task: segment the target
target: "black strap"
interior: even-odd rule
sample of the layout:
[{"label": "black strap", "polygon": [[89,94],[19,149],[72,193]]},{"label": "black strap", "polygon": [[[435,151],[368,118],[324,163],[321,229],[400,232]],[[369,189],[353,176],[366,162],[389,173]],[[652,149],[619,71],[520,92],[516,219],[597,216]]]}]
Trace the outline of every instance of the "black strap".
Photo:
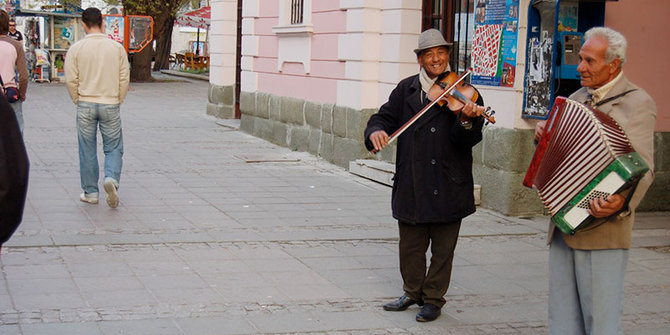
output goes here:
[{"label": "black strap", "polygon": [[594,104],[594,107],[598,107],[625,95],[638,89],[632,89],[622,93],[598,102]]}]

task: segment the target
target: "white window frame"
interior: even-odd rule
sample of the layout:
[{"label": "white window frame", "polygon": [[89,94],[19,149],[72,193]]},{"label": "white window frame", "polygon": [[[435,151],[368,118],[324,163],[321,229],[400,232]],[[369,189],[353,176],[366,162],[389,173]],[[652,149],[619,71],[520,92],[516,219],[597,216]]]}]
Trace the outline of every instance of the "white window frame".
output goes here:
[{"label": "white window frame", "polygon": [[290,24],[291,18],[291,0],[279,0],[279,25],[272,28],[273,33],[278,37],[278,51],[277,60],[278,72],[282,72],[284,63],[302,63],[306,75],[311,72],[311,37],[313,33],[312,16],[311,18],[312,8],[312,0],[303,0],[303,22],[299,24]]}]

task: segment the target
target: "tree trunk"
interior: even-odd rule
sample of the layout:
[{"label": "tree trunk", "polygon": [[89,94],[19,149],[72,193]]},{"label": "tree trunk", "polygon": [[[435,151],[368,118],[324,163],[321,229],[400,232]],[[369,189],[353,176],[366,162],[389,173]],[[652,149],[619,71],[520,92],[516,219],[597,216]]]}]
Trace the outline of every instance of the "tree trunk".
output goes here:
[{"label": "tree trunk", "polygon": [[172,34],[173,28],[173,24],[167,24],[164,31],[158,38],[156,42],[156,50],[153,70],[158,71],[162,69],[169,69],[169,58],[171,47]]},{"label": "tree trunk", "polygon": [[146,46],[141,52],[133,54],[132,59],[130,78],[131,82],[142,82],[153,81],[153,78],[151,74],[152,49],[150,46]]},{"label": "tree trunk", "polygon": [[[160,51],[156,52],[157,70],[164,67],[167,68],[168,58],[171,45],[171,36],[172,28],[177,11],[187,0],[167,0],[163,1],[147,0],[122,0],[125,15],[148,15],[153,17],[154,21],[154,32],[152,37],[157,43],[157,47]],[[147,46],[144,50],[132,56],[131,81],[149,81],[154,79],[151,76],[152,65],[151,64],[154,53],[152,47]],[[161,41],[164,39],[168,41]]]}]

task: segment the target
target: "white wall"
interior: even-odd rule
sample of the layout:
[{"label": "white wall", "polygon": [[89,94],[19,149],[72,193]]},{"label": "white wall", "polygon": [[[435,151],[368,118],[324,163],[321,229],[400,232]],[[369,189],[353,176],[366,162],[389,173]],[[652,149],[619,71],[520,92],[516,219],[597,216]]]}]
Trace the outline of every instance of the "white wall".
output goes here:
[{"label": "white wall", "polygon": [[215,85],[224,86],[229,86],[235,84],[235,66],[236,54],[237,0],[213,0],[210,2],[211,8],[211,23],[209,35],[210,67],[210,83]]}]

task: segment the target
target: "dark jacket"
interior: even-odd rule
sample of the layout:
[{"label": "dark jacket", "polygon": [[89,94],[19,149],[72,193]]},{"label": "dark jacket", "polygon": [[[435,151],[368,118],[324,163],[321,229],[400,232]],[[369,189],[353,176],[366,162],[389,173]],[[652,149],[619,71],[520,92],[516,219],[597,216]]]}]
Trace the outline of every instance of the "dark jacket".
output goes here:
[{"label": "dark jacket", "polygon": [[9,239],[21,222],[24,207],[28,184],[28,180],[29,162],[22,137],[14,111],[6,101],[4,97],[0,97],[0,246]]},{"label": "dark jacket", "polygon": [[[456,114],[444,106],[435,105],[400,136],[397,145],[396,170],[392,193],[392,209],[394,218],[407,223],[451,222],[459,220],[475,211],[473,191],[472,162],[472,147],[482,140],[483,118],[473,119],[473,127],[469,130],[463,128]],[[421,101],[421,88],[417,74],[401,81],[392,92],[388,101],[370,119],[365,130],[366,147],[370,150],[374,147],[368,137],[377,130],[384,130],[390,135],[405,123],[425,106]],[[480,97],[478,104],[484,104]]]}]

